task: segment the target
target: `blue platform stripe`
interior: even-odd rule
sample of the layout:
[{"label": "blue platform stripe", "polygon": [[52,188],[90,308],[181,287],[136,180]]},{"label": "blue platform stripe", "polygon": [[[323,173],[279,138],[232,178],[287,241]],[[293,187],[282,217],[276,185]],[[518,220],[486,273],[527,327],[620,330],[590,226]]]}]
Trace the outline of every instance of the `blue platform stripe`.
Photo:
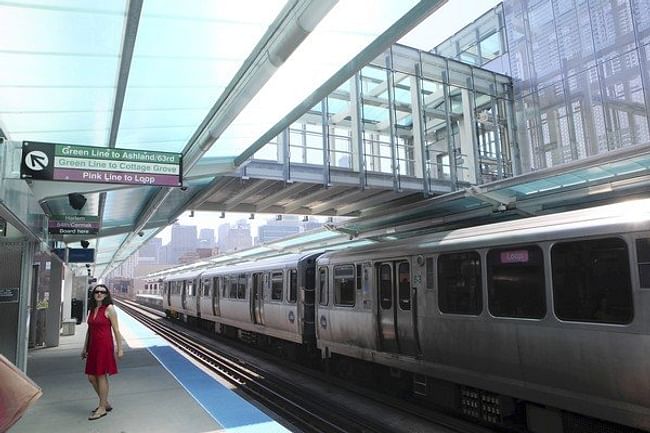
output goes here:
[{"label": "blue platform stripe", "polygon": [[172,375],[183,387],[227,432],[236,433],[288,433],[288,430],[244,399],[211,377],[175,350],[163,339],[126,314],[120,314],[120,324],[126,326],[129,330]]}]

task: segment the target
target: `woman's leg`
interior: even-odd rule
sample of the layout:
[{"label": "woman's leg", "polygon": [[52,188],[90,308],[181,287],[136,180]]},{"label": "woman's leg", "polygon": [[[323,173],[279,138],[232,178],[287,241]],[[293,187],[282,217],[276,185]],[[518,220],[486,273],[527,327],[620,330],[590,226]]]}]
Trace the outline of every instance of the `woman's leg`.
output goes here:
[{"label": "woman's leg", "polygon": [[93,375],[87,375],[88,379],[99,398],[99,393],[98,386],[97,377]]},{"label": "woman's leg", "polygon": [[104,412],[108,406],[108,396],[109,390],[108,375],[102,375],[97,376],[98,394],[100,399],[98,411]]}]

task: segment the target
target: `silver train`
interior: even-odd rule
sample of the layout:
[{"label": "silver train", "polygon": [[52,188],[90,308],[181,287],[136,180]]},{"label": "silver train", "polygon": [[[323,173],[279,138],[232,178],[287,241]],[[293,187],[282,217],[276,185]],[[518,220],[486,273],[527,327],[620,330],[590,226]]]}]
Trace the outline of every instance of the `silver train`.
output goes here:
[{"label": "silver train", "polygon": [[451,231],[341,251],[291,255],[166,277],[163,288],[164,308],[168,315],[197,322],[253,342],[284,342],[319,353],[323,359],[347,366],[348,374],[367,374],[370,370],[388,383],[405,388],[413,396],[490,423],[522,425],[535,432],[650,431],[650,200],[637,200],[619,204]]}]

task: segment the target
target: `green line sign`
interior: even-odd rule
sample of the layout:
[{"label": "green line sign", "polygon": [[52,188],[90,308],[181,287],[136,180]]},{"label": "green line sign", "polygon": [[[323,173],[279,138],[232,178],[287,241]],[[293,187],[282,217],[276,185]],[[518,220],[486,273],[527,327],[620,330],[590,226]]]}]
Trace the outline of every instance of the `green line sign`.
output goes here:
[{"label": "green line sign", "polygon": [[139,185],[178,187],[182,186],[182,154],[176,153],[99,147],[24,141],[21,165],[21,178],[26,179]]}]

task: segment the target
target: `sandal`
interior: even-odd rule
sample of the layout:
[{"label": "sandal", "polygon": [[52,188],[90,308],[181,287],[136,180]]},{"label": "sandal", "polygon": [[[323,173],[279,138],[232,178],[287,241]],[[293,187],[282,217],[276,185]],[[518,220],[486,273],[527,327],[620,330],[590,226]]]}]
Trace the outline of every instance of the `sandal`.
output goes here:
[{"label": "sandal", "polygon": [[96,420],[107,415],[108,412],[106,411],[102,412],[104,413],[98,414],[97,412],[93,413],[89,418],[88,416],[88,420]]},{"label": "sandal", "polygon": [[[107,406],[109,407],[106,407],[105,411],[108,412],[112,411],[112,406]],[[93,410],[91,411],[92,413],[96,412],[99,408],[99,406],[97,407]]]}]

